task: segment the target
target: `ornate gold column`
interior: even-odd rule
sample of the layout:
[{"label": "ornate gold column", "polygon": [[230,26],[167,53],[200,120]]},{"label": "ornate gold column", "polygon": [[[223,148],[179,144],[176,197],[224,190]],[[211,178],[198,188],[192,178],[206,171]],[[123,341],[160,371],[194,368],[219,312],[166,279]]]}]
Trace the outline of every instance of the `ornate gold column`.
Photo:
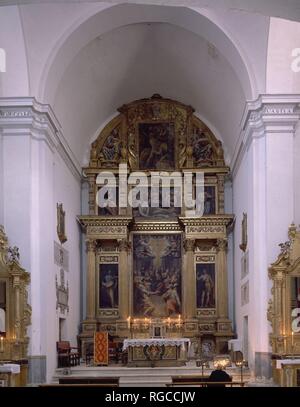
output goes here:
[{"label": "ornate gold column", "polygon": [[185,266],[183,276],[183,303],[185,307],[183,311],[186,319],[191,319],[195,317],[196,311],[196,289],[195,285],[194,264],[194,255],[195,239],[186,239],[184,243],[185,249]]},{"label": "ornate gold column", "polygon": [[277,335],[281,335],[286,333],[283,332],[282,315],[283,317],[282,300],[282,286],[283,282],[282,275],[283,274],[279,273],[274,277],[274,294],[275,298],[274,309],[275,318],[274,323],[274,333]]},{"label": "ornate gold column", "polygon": [[89,194],[89,213],[90,215],[94,215],[95,213],[95,192],[96,194],[95,174],[94,176],[93,174],[88,176]]},{"label": "ornate gold column", "polygon": [[19,339],[20,337],[20,280],[19,276],[14,276],[13,281],[13,285],[15,292],[15,320],[14,325],[15,337]]},{"label": "ornate gold column", "polygon": [[96,309],[95,304],[95,298],[96,264],[96,240],[91,239],[86,241],[87,259],[87,277],[86,300],[86,312],[88,320],[95,320],[95,313]]},{"label": "ornate gold column", "polygon": [[128,249],[129,251],[128,241],[125,239],[118,240],[119,248],[119,319],[123,320],[127,319],[129,315],[129,284],[128,261]]},{"label": "ornate gold column", "polygon": [[217,268],[216,272],[217,278],[217,312],[218,318],[224,319],[228,319],[228,293],[227,270],[227,239],[217,239]]}]

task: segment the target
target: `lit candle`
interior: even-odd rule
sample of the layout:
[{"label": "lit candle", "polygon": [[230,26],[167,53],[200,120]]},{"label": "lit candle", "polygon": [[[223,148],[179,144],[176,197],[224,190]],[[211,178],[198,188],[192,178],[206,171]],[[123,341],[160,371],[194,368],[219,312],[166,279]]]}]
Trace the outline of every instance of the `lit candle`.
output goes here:
[{"label": "lit candle", "polygon": [[0,340],[0,351],[3,352],[4,352],[4,339],[1,335]]},{"label": "lit candle", "polygon": [[293,353],[294,343],[294,331],[292,331],[292,351]]},{"label": "lit candle", "polygon": [[132,317],[128,316],[127,321],[127,326],[129,330],[130,328],[130,324],[131,318]]},{"label": "lit candle", "polygon": [[171,321],[169,316],[167,320],[168,322],[168,326],[170,329],[170,325]]}]

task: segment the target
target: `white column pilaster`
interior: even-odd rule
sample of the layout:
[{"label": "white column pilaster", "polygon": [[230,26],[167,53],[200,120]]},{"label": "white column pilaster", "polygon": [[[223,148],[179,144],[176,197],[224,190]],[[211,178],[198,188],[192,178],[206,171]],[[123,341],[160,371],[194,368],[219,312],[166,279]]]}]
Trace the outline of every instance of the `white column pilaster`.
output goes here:
[{"label": "white column pilaster", "polygon": [[[295,129],[300,117],[300,111],[299,106],[300,96],[279,95],[262,95],[256,101],[247,103],[242,125],[241,149],[244,155],[240,160],[247,159],[247,175],[248,201],[244,211],[248,213],[248,239],[250,298],[248,310],[249,324],[249,348],[251,355],[250,367],[260,368],[259,375],[265,375],[269,365],[268,356],[270,351],[269,338],[270,325],[267,319],[267,310],[271,284],[268,277],[268,265],[275,260],[278,250],[278,244],[286,240],[288,227],[294,221],[294,139]],[[236,256],[242,255],[237,251]],[[240,235],[235,237],[240,240]]]}]

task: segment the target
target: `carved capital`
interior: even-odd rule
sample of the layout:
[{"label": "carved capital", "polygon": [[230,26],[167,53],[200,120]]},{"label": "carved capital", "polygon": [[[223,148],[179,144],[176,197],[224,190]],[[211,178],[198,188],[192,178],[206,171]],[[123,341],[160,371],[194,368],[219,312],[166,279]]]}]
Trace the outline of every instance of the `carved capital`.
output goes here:
[{"label": "carved capital", "polygon": [[127,239],[119,239],[118,242],[119,250],[122,251],[127,251],[125,252],[129,251],[130,247],[129,242],[128,243]]},{"label": "carved capital", "polygon": [[95,252],[96,250],[97,245],[97,241],[92,239],[88,240],[86,240],[86,251],[89,252]]},{"label": "carved capital", "polygon": [[195,247],[195,240],[193,239],[186,239],[184,242],[184,247],[186,252],[190,251],[194,251]]},{"label": "carved capital", "polygon": [[217,251],[227,251],[228,244],[227,239],[217,239]]},{"label": "carved capital", "polygon": [[19,276],[14,276],[13,279],[13,286],[16,290],[16,288],[20,288],[20,282],[21,284]]}]

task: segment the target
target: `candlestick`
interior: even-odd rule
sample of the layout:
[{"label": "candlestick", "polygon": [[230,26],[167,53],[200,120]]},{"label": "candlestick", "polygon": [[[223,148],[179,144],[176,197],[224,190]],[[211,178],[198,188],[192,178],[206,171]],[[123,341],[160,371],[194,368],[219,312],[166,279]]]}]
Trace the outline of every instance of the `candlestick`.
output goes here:
[{"label": "candlestick", "polygon": [[4,352],[4,339],[1,335],[0,340],[0,352]]}]

